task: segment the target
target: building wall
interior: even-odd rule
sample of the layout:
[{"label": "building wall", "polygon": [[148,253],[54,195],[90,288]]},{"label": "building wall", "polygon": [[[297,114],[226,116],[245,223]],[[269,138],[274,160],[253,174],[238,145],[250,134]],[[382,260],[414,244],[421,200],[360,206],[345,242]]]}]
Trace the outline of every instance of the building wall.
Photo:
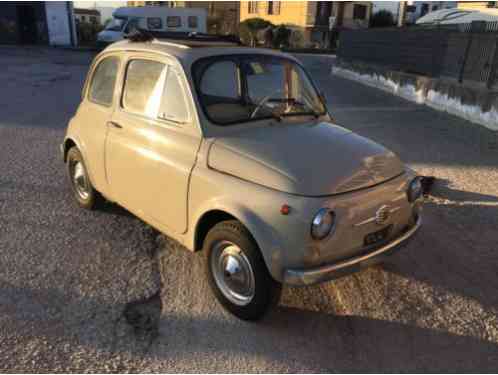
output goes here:
[{"label": "building wall", "polygon": [[[32,44],[48,44],[47,22],[44,2],[38,2],[30,1],[22,2],[6,1],[0,3],[0,43],[7,44],[27,43]],[[32,18],[28,24],[27,18],[22,16],[24,11],[30,11]],[[28,31],[28,35],[23,35],[22,28]],[[22,26],[23,21],[27,23]]]},{"label": "building wall", "polygon": [[[252,2],[246,1],[242,1],[240,5],[240,22],[250,18],[262,18],[271,22],[276,25],[283,24],[294,29],[302,32],[305,44],[326,44],[329,32],[329,15],[336,16],[339,8],[339,2],[328,3],[323,1],[280,1],[280,14],[268,14],[269,1],[257,1],[257,12],[253,13],[249,13],[249,7]],[[360,1],[356,2],[343,2],[344,10],[343,22],[342,26],[351,28],[368,27],[372,9],[372,3],[368,1]],[[365,19],[361,20],[354,19],[354,4],[366,6],[366,14]],[[323,16],[324,8],[327,14]]]},{"label": "building wall", "polygon": [[101,15],[91,14],[84,13],[86,14],[79,13],[78,14],[74,14],[75,19],[79,22],[84,22],[101,24]]},{"label": "building wall", "polygon": [[127,1],[127,6],[131,7],[148,6],[157,6],[176,7],[181,7],[185,6],[186,1]]},{"label": "building wall", "polygon": [[201,8],[206,9],[207,13],[208,29],[208,33],[231,34],[235,34],[238,32],[239,16],[239,9],[240,3],[237,1],[185,1],[184,6],[188,8]]},{"label": "building wall", "polygon": [[67,46],[72,44],[71,37],[71,27],[70,23],[73,17],[68,16],[68,5],[66,1],[56,1],[52,2],[46,2],[45,5],[48,29],[49,43],[51,45],[63,45]]},{"label": "building wall", "polygon": [[[488,5],[490,5],[490,2],[486,1],[458,1],[457,8],[460,9],[478,10],[489,9]],[[495,3],[495,7],[497,6]]]},{"label": "building wall", "polygon": [[240,22],[250,18],[262,18],[271,22],[276,25],[283,24],[293,27],[301,28],[305,28],[313,18],[314,14],[312,10],[316,2],[296,1],[280,1],[280,14],[268,14],[268,1],[257,1],[257,13],[249,13],[249,1],[241,1],[240,6]]},{"label": "building wall", "polygon": [[[372,11],[372,6],[371,2],[363,1],[359,1],[351,3],[344,3],[344,15],[343,26],[350,28],[361,28],[368,27]],[[367,16],[363,19],[354,19],[354,9],[355,5],[363,6],[367,9],[365,14]]]}]

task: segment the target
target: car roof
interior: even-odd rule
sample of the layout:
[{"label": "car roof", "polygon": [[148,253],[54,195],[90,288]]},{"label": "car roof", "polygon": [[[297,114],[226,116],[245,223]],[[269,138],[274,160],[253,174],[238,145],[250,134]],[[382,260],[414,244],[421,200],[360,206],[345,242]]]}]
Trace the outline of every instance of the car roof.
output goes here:
[{"label": "car roof", "polygon": [[152,52],[177,58],[182,63],[189,65],[200,58],[214,56],[240,54],[261,54],[279,57],[285,57],[297,62],[298,60],[289,54],[274,50],[263,48],[256,48],[241,46],[237,46],[236,43],[220,41],[195,41],[197,40],[179,42],[174,40],[155,39],[144,42],[136,42],[125,40],[111,44],[103,52],[133,51],[148,52]]}]

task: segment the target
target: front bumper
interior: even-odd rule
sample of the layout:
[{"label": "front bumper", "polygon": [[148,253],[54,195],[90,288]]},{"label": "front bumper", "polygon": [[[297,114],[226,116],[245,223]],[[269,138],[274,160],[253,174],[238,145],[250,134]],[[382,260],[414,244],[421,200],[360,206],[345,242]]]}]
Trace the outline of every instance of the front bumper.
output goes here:
[{"label": "front bumper", "polygon": [[338,278],[355,272],[384,260],[386,256],[389,256],[401,249],[407,242],[418,230],[423,222],[419,214],[415,224],[409,229],[389,243],[369,253],[351,258],[340,262],[310,269],[285,269],[283,281],[286,284],[299,286],[316,284]]}]

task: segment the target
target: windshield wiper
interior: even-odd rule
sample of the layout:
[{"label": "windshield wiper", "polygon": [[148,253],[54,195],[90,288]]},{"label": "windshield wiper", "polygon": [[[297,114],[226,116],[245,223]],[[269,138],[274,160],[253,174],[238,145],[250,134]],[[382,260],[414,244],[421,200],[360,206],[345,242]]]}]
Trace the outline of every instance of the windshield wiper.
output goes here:
[{"label": "windshield wiper", "polygon": [[284,113],[279,116],[282,117],[301,116],[312,116],[316,119],[318,119],[321,115],[322,114],[315,112],[317,111],[310,111],[308,112],[294,112]]}]

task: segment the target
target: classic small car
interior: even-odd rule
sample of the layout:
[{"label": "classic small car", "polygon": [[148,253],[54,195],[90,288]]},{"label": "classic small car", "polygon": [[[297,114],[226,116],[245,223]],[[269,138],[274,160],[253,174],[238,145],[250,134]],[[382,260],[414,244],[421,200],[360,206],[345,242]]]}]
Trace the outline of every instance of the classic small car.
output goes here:
[{"label": "classic small car", "polygon": [[334,123],[327,109],[325,100],[300,62],[291,55],[266,49],[247,48],[225,39],[191,36],[180,40],[151,38],[114,43],[99,54],[92,63],[82,93],[81,104],[68,126],[61,150],[76,201],[83,208],[94,209],[106,199],[119,204],[159,231],[178,241],[191,251],[203,251],[209,283],[218,301],[240,319],[257,320],[279,299],[282,284],[309,285],[334,279],[381,261],[401,247],[421,226],[421,179],[386,148]]}]

